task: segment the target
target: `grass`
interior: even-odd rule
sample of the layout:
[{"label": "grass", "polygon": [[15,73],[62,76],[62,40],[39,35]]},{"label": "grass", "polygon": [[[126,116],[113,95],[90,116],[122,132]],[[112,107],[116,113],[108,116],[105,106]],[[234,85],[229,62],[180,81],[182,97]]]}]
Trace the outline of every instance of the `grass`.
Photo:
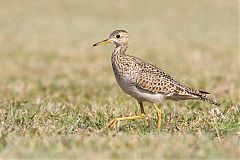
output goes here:
[{"label": "grass", "polygon": [[[240,155],[240,123],[239,92],[240,84],[239,74],[238,3],[233,1],[216,0],[210,1],[158,1],[147,4],[143,1],[127,1],[102,3],[93,0],[87,1],[62,0],[54,1],[12,1],[2,0],[0,8],[0,106],[0,158],[5,159],[61,158],[68,159],[73,158],[96,159],[127,159],[190,158],[208,159],[217,158],[226,159],[230,158],[237,159]],[[107,37],[109,33],[116,29],[126,29],[130,34],[130,47],[128,53],[135,56],[140,57],[162,68],[179,81],[190,86],[211,92],[211,96],[220,102],[222,106],[218,107],[204,102],[192,101],[173,102],[169,101],[159,104],[165,113],[160,134],[156,128],[156,114],[149,103],[144,104],[149,119],[120,123],[120,131],[98,132],[111,118],[139,114],[139,109],[135,100],[122,92],[115,81],[111,68],[110,57],[114,46],[104,46],[93,49],[92,44]]]}]

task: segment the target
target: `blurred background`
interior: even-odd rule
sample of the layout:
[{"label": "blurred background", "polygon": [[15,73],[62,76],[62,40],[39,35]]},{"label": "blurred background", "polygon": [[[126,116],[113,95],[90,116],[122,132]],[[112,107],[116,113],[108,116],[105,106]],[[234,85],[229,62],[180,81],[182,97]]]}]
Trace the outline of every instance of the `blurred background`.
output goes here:
[{"label": "blurred background", "polygon": [[20,89],[22,96],[36,87],[35,80],[44,85],[49,85],[55,76],[63,76],[73,80],[75,84],[82,85],[88,83],[87,85],[96,87],[102,83],[108,82],[115,84],[111,68],[110,57],[114,46],[102,46],[98,48],[93,48],[92,44],[109,36],[112,31],[118,29],[123,29],[128,31],[130,35],[130,45],[129,54],[148,60],[166,71],[171,75],[179,80],[195,87],[199,87],[225,96],[233,96],[237,94],[237,88],[238,50],[238,18],[237,8],[238,6],[236,1],[213,0],[193,1],[159,1],[148,3],[144,1],[127,1],[115,2],[111,1],[101,2],[92,0],[86,1],[71,0],[36,1],[27,0],[21,1],[14,1],[1,0],[0,13],[0,49],[1,53],[0,61],[1,89],[5,88],[9,85],[11,92],[15,91],[11,89]]},{"label": "blurred background", "polygon": [[1,77],[0,82],[1,89],[5,94],[7,89],[12,94],[16,93],[16,97],[33,95],[40,90],[37,85],[49,86],[51,82],[70,83],[65,81],[71,80],[76,85],[82,87],[87,86],[95,88],[106,83],[109,86],[116,85],[111,69],[110,57],[114,46],[103,46],[93,49],[92,44],[109,36],[112,31],[118,29],[123,29],[128,31],[130,35],[130,47],[128,53],[149,61],[163,69],[180,81],[196,88],[201,88],[214,93],[219,97],[226,96],[236,100],[237,92],[237,84],[239,87],[239,80],[237,80],[238,60],[238,6],[236,1],[215,0],[191,1],[159,1],[148,3],[144,1],[125,1],[117,2],[111,1],[101,2],[93,0],[85,1],[72,0],[34,1],[29,0],[19,1],[15,0],[11,1],[1,0],[0,11],[0,73]]},{"label": "blurred background", "polygon": [[[239,73],[239,32],[238,1],[216,0],[198,0],[138,1],[128,0],[114,1],[110,0],[104,1],[90,0],[86,1],[80,0],[43,0],[39,1],[27,0],[0,0],[0,101],[2,114],[11,114],[9,119],[2,117],[1,121],[7,125],[1,129],[13,128],[17,135],[36,135],[46,136],[59,134],[66,130],[61,124],[68,122],[72,125],[71,117],[77,117],[87,108],[94,112],[99,111],[105,113],[106,106],[121,107],[116,111],[116,115],[134,112],[136,104],[135,100],[124,94],[117,85],[112,71],[110,59],[114,46],[110,45],[91,47],[94,43],[107,38],[111,32],[117,29],[123,29],[129,32],[129,49],[127,53],[151,62],[165,71],[181,82],[192,87],[211,92],[213,97],[225,105],[239,105],[239,90],[240,84]],[[36,122],[36,131],[24,130],[19,126],[19,122],[15,122],[14,112],[10,112],[9,107],[14,110],[19,111],[19,104],[21,109],[17,117],[24,118],[29,113],[35,113],[39,103],[43,104],[39,112],[39,118]],[[168,105],[163,105],[163,108],[174,110],[175,102]],[[57,116],[59,112],[58,123],[49,117]],[[188,109],[181,107],[178,111],[184,113]],[[175,103],[181,106],[186,106],[187,102]],[[201,107],[205,107],[206,103],[196,103]],[[11,153],[11,148],[4,153]],[[21,141],[15,146],[21,146]],[[25,108],[21,106],[22,102]],[[49,122],[46,126],[45,122]]]}]

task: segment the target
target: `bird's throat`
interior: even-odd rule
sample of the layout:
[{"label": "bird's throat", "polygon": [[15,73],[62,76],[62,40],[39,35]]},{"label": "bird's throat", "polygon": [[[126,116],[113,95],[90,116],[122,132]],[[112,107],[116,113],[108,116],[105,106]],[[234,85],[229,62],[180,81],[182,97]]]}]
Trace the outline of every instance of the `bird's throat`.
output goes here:
[{"label": "bird's throat", "polygon": [[128,46],[126,45],[120,45],[116,46],[116,47],[113,52],[112,55],[112,56],[121,55],[125,54],[128,48]]}]

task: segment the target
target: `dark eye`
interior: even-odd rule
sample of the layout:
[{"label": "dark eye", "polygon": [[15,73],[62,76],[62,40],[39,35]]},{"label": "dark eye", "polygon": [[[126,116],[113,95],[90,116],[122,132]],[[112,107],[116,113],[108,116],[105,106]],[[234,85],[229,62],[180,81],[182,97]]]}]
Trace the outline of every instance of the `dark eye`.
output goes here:
[{"label": "dark eye", "polygon": [[120,37],[119,33],[117,36],[116,34],[116,38],[120,38]]}]

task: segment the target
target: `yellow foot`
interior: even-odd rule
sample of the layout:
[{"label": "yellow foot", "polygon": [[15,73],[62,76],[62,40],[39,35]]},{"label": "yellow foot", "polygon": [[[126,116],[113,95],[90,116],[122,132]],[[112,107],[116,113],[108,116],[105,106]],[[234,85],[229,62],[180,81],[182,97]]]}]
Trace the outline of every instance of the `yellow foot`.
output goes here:
[{"label": "yellow foot", "polygon": [[111,128],[117,129],[116,128],[116,127],[119,128],[120,121],[116,119],[114,119],[110,121],[104,128],[104,130],[108,128],[112,129]]},{"label": "yellow foot", "polygon": [[141,119],[145,118],[145,114],[141,113],[143,114],[136,116],[126,117],[116,118],[110,121],[103,129],[104,130],[106,130],[108,128],[115,128],[113,129],[119,128],[120,121],[127,120]]}]

